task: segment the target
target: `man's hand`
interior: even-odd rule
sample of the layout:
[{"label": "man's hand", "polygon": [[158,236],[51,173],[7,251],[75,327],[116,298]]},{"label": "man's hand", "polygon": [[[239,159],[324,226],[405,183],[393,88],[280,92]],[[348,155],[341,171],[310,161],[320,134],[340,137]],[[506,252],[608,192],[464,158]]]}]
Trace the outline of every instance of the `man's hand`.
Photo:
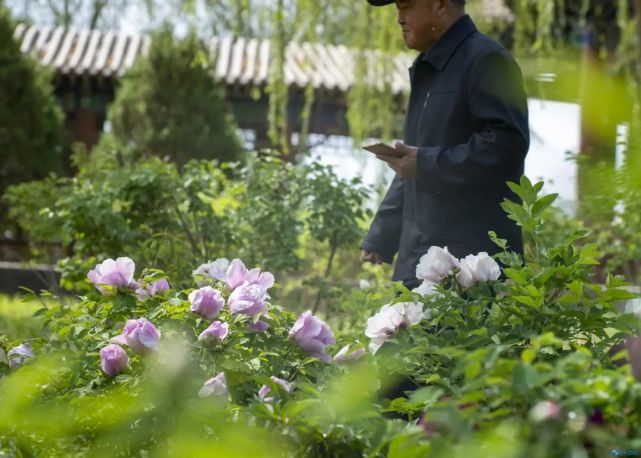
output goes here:
[{"label": "man's hand", "polygon": [[369,262],[375,264],[383,264],[383,260],[381,255],[377,253],[373,252],[370,252],[366,250],[361,250],[360,256],[361,260],[361,262]]},{"label": "man's hand", "polygon": [[403,178],[416,178],[417,174],[417,154],[418,148],[416,147],[409,146],[401,142],[396,142],[394,148],[400,153],[399,157],[396,157],[384,155],[376,155],[377,158],[386,162],[397,174]]}]

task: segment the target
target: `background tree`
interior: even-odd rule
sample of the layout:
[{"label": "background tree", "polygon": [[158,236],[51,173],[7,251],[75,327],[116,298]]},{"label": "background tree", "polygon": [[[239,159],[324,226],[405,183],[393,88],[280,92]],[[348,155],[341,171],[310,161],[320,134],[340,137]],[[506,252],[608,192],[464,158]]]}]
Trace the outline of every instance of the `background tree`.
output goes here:
[{"label": "background tree", "polygon": [[[50,73],[39,67],[37,63],[20,52],[19,45],[12,39],[14,24],[10,19],[8,11],[0,0],[0,101],[0,157],[0,197],[9,185],[31,180],[42,179],[51,173],[60,171],[63,156],[66,150],[62,130],[62,113],[53,94]],[[6,212],[0,207],[0,225]]]},{"label": "background tree", "polygon": [[168,157],[180,166],[190,159],[218,159],[223,162],[237,160],[242,149],[231,117],[227,114],[222,89],[213,79],[207,49],[193,32],[181,40],[175,39],[168,27],[153,35],[149,56],[139,60],[123,79],[108,115],[112,128],[111,134],[103,136],[97,148],[102,152],[114,150],[128,151],[129,157],[120,159],[135,159],[144,155],[154,155]]},{"label": "background tree", "polygon": [[6,2],[19,20],[58,26],[66,28],[97,29],[118,29],[123,21],[133,14],[138,16],[143,15],[147,19],[151,19],[155,10],[154,7],[156,2],[152,0],[143,0],[137,1],[123,0],[9,0]]}]

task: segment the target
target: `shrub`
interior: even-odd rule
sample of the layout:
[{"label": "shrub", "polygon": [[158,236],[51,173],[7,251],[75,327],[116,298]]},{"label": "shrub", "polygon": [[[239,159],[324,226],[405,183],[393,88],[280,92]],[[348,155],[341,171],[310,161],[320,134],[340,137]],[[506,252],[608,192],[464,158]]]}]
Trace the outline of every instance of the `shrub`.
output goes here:
[{"label": "shrub", "polygon": [[[66,151],[62,130],[63,116],[54,97],[50,73],[26,56],[21,53],[19,44],[13,39],[14,24],[6,7],[0,1],[0,101],[0,150],[2,157],[0,164],[0,197],[9,185],[31,180],[42,179],[52,173],[61,172],[63,155]],[[0,215],[4,215],[4,209],[0,206]]]},{"label": "shrub", "polygon": [[155,155],[161,158],[168,157],[181,167],[191,159],[201,159],[225,161],[239,160],[242,149],[236,133],[234,123],[226,109],[223,91],[214,80],[207,48],[193,32],[183,39],[176,40],[166,27],[153,35],[148,57],[138,60],[132,69],[124,76],[108,115],[113,130],[102,137],[95,154],[116,154],[121,161],[130,162],[147,155]]},{"label": "shrub", "polygon": [[[609,276],[605,285],[591,284],[589,274],[600,255],[593,245],[574,246],[586,233],[569,233],[559,245],[543,244],[541,213],[555,198],[538,195],[543,183],[532,185],[526,178],[511,186],[523,201],[521,205],[505,202],[505,209],[524,229],[529,245],[525,258],[504,250],[495,260],[483,254],[452,261],[434,277],[434,263],[447,254],[437,246],[421,262],[420,275],[426,282],[414,292],[397,285],[399,297],[384,306],[352,335],[336,338],[330,327],[309,312],[298,317],[269,299],[274,278],[268,273],[221,259],[199,268],[191,280],[168,278],[168,289],[155,286],[167,276],[156,268],[136,271],[131,259],[104,261],[89,275],[95,285],[77,304],[65,304],[54,298],[44,299],[47,305],[35,313],[45,324],[45,334],[19,350],[20,336],[7,340],[6,355],[13,351],[14,370],[1,366],[5,375],[0,381],[0,442],[6,451],[16,454],[132,455],[139,454],[197,456],[215,453],[239,456],[467,456],[473,452],[488,456],[588,456],[638,448],[641,429],[641,384],[634,380],[617,344],[639,331],[641,321],[632,313],[620,313],[615,304],[632,298],[620,277]],[[499,279],[497,259],[502,262],[506,279]],[[219,293],[193,293],[208,285]],[[410,391],[403,395],[399,379]],[[498,246],[506,243],[492,235]],[[370,355],[361,351],[369,343]],[[202,301],[214,300],[208,309]]]}]

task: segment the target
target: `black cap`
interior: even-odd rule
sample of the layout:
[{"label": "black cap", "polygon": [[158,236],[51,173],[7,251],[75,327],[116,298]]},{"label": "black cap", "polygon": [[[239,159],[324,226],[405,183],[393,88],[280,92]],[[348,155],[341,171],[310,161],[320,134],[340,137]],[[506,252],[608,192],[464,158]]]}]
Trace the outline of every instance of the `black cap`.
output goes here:
[{"label": "black cap", "polygon": [[383,6],[395,3],[395,0],[367,0],[369,4],[373,5],[374,6]]}]

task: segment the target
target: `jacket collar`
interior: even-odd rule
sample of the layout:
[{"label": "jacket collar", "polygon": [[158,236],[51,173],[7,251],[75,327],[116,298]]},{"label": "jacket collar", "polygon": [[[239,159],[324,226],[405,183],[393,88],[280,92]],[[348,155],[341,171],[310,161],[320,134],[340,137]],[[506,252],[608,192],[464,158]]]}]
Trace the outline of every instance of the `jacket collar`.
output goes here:
[{"label": "jacket collar", "polygon": [[414,64],[424,61],[429,63],[441,72],[447,64],[456,50],[469,35],[477,31],[475,24],[468,14],[462,17],[448,29],[427,53],[420,53]]}]

